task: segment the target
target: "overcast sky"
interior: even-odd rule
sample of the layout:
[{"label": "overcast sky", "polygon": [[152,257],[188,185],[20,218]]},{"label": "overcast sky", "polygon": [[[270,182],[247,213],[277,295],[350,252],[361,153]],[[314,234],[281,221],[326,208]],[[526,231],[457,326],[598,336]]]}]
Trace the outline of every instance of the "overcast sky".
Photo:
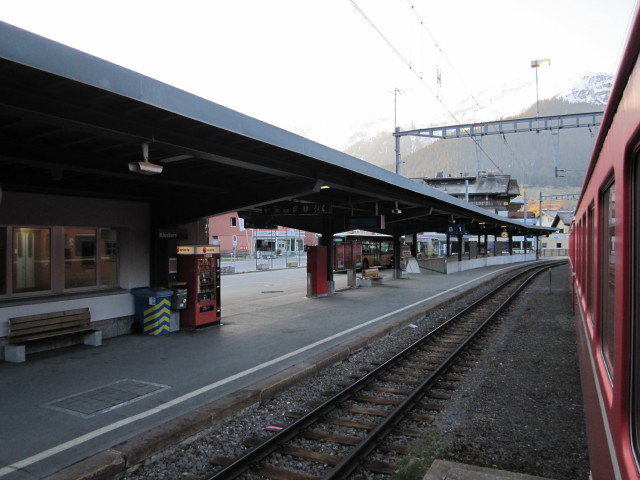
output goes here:
[{"label": "overcast sky", "polygon": [[[487,89],[528,81],[535,85],[535,70],[531,68],[531,60],[551,58],[551,66],[538,69],[540,99],[555,86],[586,71],[614,74],[636,0],[267,0],[111,0],[107,3],[83,0],[0,0],[0,19],[123,66],[335,148],[341,148],[350,135],[370,122],[393,132],[395,115],[401,128],[428,126],[445,117],[465,98],[482,107]],[[394,89],[402,91],[397,96],[397,110],[394,103]],[[531,88],[532,105],[535,101],[535,88]],[[456,123],[449,115],[447,124]]]}]

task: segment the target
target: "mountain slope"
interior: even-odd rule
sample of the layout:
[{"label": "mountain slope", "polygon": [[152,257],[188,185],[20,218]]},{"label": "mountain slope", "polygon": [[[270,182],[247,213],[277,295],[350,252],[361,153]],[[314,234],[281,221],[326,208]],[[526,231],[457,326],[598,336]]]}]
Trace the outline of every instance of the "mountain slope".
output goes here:
[{"label": "mountain slope", "polygon": [[[485,136],[482,140],[481,170],[508,172],[523,185],[533,185],[580,186],[597,132],[584,128],[562,130],[559,137],[559,155],[555,159],[551,132]],[[401,139],[402,164],[400,173],[407,177],[431,177],[442,171],[445,175],[458,175],[462,173],[474,173],[477,167],[476,144],[469,138],[436,141],[404,135]],[[612,82],[611,76],[603,74],[586,74],[581,78],[561,89],[553,98],[539,101],[540,116],[600,111],[604,110]],[[344,152],[395,172],[395,140],[391,132],[379,132],[371,135],[360,135],[361,139],[348,146]],[[536,117],[536,105],[525,104],[520,110],[508,112],[507,108],[514,110],[523,97],[523,85],[495,96],[495,101],[489,100],[493,110],[502,109],[503,116],[490,119]],[[466,123],[480,122],[473,115],[473,111],[462,106],[462,112],[455,117]],[[556,178],[555,166],[565,171],[563,178]]]}]

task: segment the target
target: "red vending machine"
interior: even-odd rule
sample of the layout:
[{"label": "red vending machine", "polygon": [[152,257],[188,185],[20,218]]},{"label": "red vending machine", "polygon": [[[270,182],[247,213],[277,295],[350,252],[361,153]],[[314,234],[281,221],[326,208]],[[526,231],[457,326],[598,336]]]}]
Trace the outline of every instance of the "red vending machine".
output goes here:
[{"label": "red vending machine", "polygon": [[180,322],[181,328],[194,328],[207,325],[219,324],[221,319],[220,296],[220,247],[208,245],[195,245],[191,246],[177,246],[178,260],[178,281],[184,283],[187,290],[187,302],[185,310],[181,310]]}]

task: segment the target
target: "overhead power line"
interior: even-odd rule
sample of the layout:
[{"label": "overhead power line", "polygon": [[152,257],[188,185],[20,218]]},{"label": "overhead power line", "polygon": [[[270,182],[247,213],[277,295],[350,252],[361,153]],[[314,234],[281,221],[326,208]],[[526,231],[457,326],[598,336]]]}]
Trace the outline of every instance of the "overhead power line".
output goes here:
[{"label": "overhead power line", "polygon": [[[440,44],[428,27],[418,12],[416,8],[410,0],[406,0],[412,11],[414,15],[417,19],[424,30],[434,43],[436,49],[441,55],[448,64],[452,70],[458,78],[462,84],[468,91],[471,98],[478,108],[478,109],[482,108],[477,100],[473,94],[472,90],[468,86],[460,74],[444,52]],[[440,72],[438,72],[438,77],[440,80]]]},{"label": "overhead power line", "polygon": [[[419,80],[419,81],[440,104],[456,123],[461,123],[454,114],[445,104],[439,96],[434,93],[434,92],[424,80],[421,75],[414,69],[411,64],[392,43],[355,2],[354,0],[350,0],[350,2],[353,6],[378,34],[392,50]],[[481,144],[475,138],[471,137],[471,139],[476,145],[479,150],[499,169],[497,165],[485,150],[483,149]]]},{"label": "overhead power line", "polygon": [[354,0],[349,1],[360,14],[387,44],[398,57],[411,71],[419,80],[420,82],[429,92],[442,106],[453,119],[458,122],[457,118],[455,116],[429,86],[423,79],[421,74],[416,71],[412,66],[410,61],[408,61],[366,14],[361,10]]}]

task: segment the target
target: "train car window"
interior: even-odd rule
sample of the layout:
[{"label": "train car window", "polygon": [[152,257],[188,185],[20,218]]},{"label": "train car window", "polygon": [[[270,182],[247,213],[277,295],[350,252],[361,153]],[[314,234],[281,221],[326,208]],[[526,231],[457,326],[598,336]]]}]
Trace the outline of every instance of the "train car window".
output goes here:
[{"label": "train car window", "polygon": [[593,204],[591,204],[588,210],[588,220],[587,225],[588,231],[588,235],[586,248],[587,252],[587,306],[588,312],[587,314],[593,326],[595,323],[594,319],[595,295],[595,287],[597,279],[595,277],[595,245],[596,241],[595,234],[595,208]]},{"label": "train car window", "polygon": [[602,347],[602,353],[609,372],[610,377],[613,381],[614,335],[615,285],[615,183],[611,183],[604,191],[602,197],[602,221],[601,244],[602,280],[600,296],[602,300],[600,310]]},{"label": "train car window", "polygon": [[632,218],[631,233],[632,237],[631,248],[631,257],[633,264],[631,270],[631,311],[633,343],[632,350],[633,359],[632,376],[631,417],[633,442],[637,463],[640,458],[640,326],[639,322],[640,308],[640,274],[638,270],[640,266],[640,261],[638,257],[640,252],[640,154],[637,154],[633,173],[632,196]]}]

